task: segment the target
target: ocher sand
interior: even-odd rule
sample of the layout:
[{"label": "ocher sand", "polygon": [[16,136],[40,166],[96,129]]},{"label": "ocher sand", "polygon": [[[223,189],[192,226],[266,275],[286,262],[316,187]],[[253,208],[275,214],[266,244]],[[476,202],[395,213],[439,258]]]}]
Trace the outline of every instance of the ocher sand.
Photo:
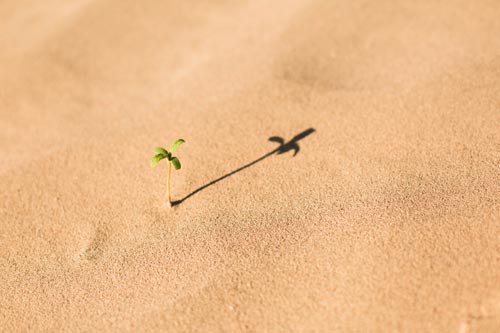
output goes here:
[{"label": "ocher sand", "polygon": [[[409,332],[500,332],[500,3],[496,1],[291,1],[122,1],[6,0],[0,4],[0,331],[210,331]],[[183,167],[173,173],[173,197],[177,200],[279,147],[267,138],[280,135],[287,141],[310,127],[317,131],[298,141],[300,151],[272,155],[205,188],[171,209],[166,204],[166,163],[153,170],[148,166],[154,147],[181,137],[188,142],[177,151]]]}]

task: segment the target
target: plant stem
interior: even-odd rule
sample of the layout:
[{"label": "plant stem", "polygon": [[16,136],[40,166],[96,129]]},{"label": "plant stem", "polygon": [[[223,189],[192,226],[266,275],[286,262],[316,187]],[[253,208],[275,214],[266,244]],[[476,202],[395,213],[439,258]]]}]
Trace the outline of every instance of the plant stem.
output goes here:
[{"label": "plant stem", "polygon": [[170,189],[171,175],[171,164],[169,160],[168,165],[168,169],[167,184],[167,188],[168,200],[170,207],[171,205],[171,193]]}]

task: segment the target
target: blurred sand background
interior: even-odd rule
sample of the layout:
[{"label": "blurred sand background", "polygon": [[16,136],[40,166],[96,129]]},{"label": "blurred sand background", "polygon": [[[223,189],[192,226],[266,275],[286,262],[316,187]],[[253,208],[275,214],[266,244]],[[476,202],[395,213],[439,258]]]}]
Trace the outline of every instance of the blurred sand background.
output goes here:
[{"label": "blurred sand background", "polygon": [[[0,331],[118,331],[379,332],[500,332],[500,1],[402,1],[292,0],[258,1],[5,0],[0,3]],[[166,208],[166,163],[153,170],[148,164],[155,147],[181,137],[188,142],[177,151],[183,167],[173,173],[173,196],[176,200],[277,148],[277,143],[266,141],[271,135],[289,139],[311,127],[317,131],[298,142],[301,151],[271,156],[193,195],[173,209]]]}]

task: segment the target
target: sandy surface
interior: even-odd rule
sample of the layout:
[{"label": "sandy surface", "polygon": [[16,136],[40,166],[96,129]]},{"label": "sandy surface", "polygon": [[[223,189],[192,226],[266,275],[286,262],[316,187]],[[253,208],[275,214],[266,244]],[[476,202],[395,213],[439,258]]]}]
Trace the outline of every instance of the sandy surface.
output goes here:
[{"label": "sandy surface", "polygon": [[[318,1],[294,0],[258,1],[9,0],[0,2],[0,331],[127,331],[148,330],[193,331],[492,332],[500,330],[500,3],[496,1]],[[287,141],[310,127],[316,131],[296,142],[301,151],[273,154],[195,193],[171,210],[166,205],[166,164],[152,170],[148,164],[155,148],[181,136],[188,142],[177,151],[184,168],[173,173],[173,197],[180,200],[199,188],[262,157],[279,146],[267,138],[278,135]]]}]

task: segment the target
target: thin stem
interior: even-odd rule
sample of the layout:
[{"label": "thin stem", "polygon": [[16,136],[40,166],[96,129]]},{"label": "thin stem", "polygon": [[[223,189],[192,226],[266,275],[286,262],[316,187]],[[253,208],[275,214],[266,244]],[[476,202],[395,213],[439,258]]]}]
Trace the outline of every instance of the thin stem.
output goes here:
[{"label": "thin stem", "polygon": [[167,188],[168,200],[170,205],[172,204],[171,199],[170,182],[171,184],[171,164],[169,160],[168,165],[168,169],[167,184]]}]

